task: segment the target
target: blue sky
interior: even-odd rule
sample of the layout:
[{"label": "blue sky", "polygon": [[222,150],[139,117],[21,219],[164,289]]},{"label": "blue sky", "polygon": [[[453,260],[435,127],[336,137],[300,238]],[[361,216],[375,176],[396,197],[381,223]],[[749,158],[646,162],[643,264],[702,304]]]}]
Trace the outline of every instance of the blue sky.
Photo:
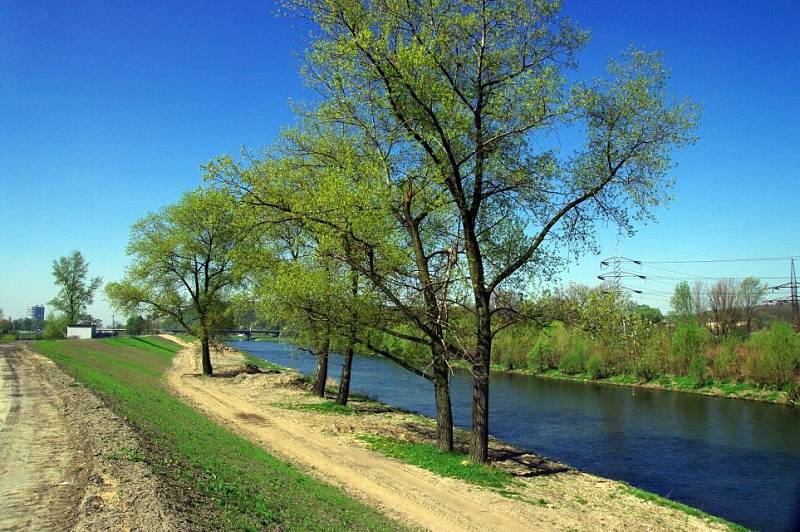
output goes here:
[{"label": "blue sky", "polygon": [[[269,2],[45,2],[6,0],[0,4],[0,307],[8,315],[19,317],[29,305],[48,302],[56,293],[50,272],[52,259],[79,248],[91,263],[90,273],[114,281],[124,274],[128,228],[136,219],[173,201],[200,182],[200,165],[221,153],[268,145],[283,125],[292,121],[288,101],[304,99],[303,84],[298,72],[307,32],[298,21],[275,16],[275,7]],[[673,203],[657,212],[659,223],[641,227],[636,237],[617,240],[613,227],[601,230],[602,255],[586,257],[564,274],[563,281],[594,283],[603,257],[618,254],[646,261],[798,256],[800,157],[800,46],[794,37],[800,8],[798,2],[646,2],[636,1],[582,2],[565,0],[565,12],[592,32],[592,41],[581,54],[579,76],[599,75],[608,59],[635,45],[648,50],[662,50],[673,75],[671,89],[704,105],[699,144],[675,153]],[[662,275],[636,284],[644,291],[640,300],[668,310],[668,293],[677,278],[759,276],[776,285],[788,272],[788,259],[756,262],[656,265],[642,267],[643,273]],[[109,322],[113,313],[101,295],[89,311]]]}]

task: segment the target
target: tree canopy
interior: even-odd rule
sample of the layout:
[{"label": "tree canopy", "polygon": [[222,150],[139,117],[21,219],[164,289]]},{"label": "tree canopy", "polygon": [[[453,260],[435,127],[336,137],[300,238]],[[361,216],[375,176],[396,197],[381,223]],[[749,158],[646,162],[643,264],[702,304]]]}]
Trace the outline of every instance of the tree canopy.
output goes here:
[{"label": "tree canopy", "polygon": [[144,218],[133,225],[127,251],[132,260],[124,280],[108,284],[105,291],[113,305],[130,316],[149,312],[172,317],[186,329],[199,337],[202,345],[203,372],[210,375],[213,370],[210,359],[209,342],[224,317],[225,303],[230,292],[239,281],[240,275],[234,267],[233,259],[234,251],[243,234],[238,222],[235,205],[230,196],[220,190],[200,189],[182,196],[180,201]]},{"label": "tree canopy", "polygon": [[102,279],[98,277],[88,279],[89,264],[79,250],[73,250],[70,255],[61,257],[53,261],[52,270],[56,285],[59,289],[58,295],[49,302],[55,309],[64,313],[68,324],[74,324],[82,320],[91,319],[86,313],[87,307],[93,303],[95,293],[102,283]]},{"label": "tree canopy", "polygon": [[[567,73],[588,36],[560,13],[559,2],[518,0],[449,2],[298,0],[289,5],[317,27],[307,55],[305,74],[320,97],[302,112],[300,126],[287,132],[279,146],[262,159],[250,158],[242,165],[224,158],[210,165],[210,177],[239,191],[248,203],[270,209],[274,220],[292,219],[313,232],[329,253],[358,271],[417,332],[404,339],[430,346],[434,367],[446,374],[448,358],[462,358],[470,362],[474,380],[471,455],[476,462],[488,459],[488,375],[492,338],[519,313],[515,306],[532,278],[546,278],[559,269],[563,255],[593,249],[596,223],[607,220],[632,233],[638,220],[651,217],[652,208],[667,198],[671,149],[692,142],[698,114],[695,104],[671,97],[659,55],[632,50],[608,66],[608,76],[588,83],[567,83]],[[562,130],[574,131],[584,138],[572,151],[560,153],[556,136]],[[452,307],[459,308],[459,320],[446,319]],[[352,253],[342,253],[347,242]]]}]

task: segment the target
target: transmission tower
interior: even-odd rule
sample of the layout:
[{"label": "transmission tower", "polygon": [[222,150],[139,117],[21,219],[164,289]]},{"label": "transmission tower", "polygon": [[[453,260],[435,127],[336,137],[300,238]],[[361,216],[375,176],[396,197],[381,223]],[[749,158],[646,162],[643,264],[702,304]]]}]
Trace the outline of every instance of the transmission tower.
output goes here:
[{"label": "transmission tower", "polygon": [[641,266],[641,261],[619,256],[615,256],[604,259],[601,263],[601,266],[609,269],[597,276],[599,279],[607,282],[610,289],[617,292],[628,291],[639,294],[643,291],[623,285],[625,278],[647,279],[645,275],[625,270],[624,265],[634,264]]},{"label": "transmission tower", "polygon": [[769,300],[770,303],[781,304],[791,304],[795,327],[800,329],[800,301],[798,297],[798,283],[795,268],[794,259],[791,259],[790,274],[790,278],[789,282],[769,288],[774,291],[789,289],[790,293],[789,297]]}]

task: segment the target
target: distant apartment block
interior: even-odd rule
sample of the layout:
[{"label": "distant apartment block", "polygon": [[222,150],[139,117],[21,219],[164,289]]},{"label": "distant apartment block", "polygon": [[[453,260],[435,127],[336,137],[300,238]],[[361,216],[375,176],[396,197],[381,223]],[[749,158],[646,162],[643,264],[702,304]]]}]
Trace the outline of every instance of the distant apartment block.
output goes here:
[{"label": "distant apartment block", "polygon": [[40,322],[44,321],[45,317],[45,307],[42,305],[35,305],[28,308],[27,311],[27,317],[35,322]]}]

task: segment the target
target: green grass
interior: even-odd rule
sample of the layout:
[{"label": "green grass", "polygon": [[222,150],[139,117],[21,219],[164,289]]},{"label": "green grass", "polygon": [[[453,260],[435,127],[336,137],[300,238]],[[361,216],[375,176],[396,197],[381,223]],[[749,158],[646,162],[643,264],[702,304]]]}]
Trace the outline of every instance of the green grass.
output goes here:
[{"label": "green grass", "polygon": [[719,388],[726,394],[733,395],[750,390],[751,386],[745,383],[739,382],[726,382],[718,384]]},{"label": "green grass", "polygon": [[630,385],[637,384],[639,380],[635,375],[627,374],[621,375],[616,375],[608,377],[607,381],[612,383]]},{"label": "green grass", "polygon": [[166,485],[166,491],[176,498],[178,506],[191,511],[192,524],[203,529],[244,530],[341,530],[346,529],[377,530],[398,529],[399,525],[373,509],[351,499],[339,489],[311,478],[273,457],[259,447],[221,427],[171,395],[165,387],[163,376],[180,346],[154,337],[126,337],[104,340],[39,341],[35,345],[36,351],[50,358],[80,382],[101,396],[112,409],[129,421],[141,436],[143,443],[143,455],[122,448],[114,458],[146,462]]},{"label": "green grass", "polygon": [[651,492],[630,486],[624,486],[623,491],[640,499],[651,502],[660,506],[678,510],[690,515],[700,518],[713,523],[718,523],[726,526],[731,530],[739,532],[745,532],[749,530],[747,528],[719,517],[708,514],[696,508],[684,504],[658,495]]},{"label": "green grass", "polygon": [[274,371],[283,372],[292,371],[291,369],[284,367],[261,358],[252,355],[242,351],[236,351],[244,356],[246,362],[254,365],[263,371]]},{"label": "green grass", "polygon": [[277,403],[270,405],[272,406],[289,410],[302,411],[333,415],[352,415],[358,413],[349,406],[343,406],[331,401],[327,401],[322,403],[297,404],[291,403]]},{"label": "green grass", "polygon": [[514,482],[514,478],[510,473],[491,466],[470,463],[466,454],[454,452],[444,453],[439,451],[434,445],[400,441],[392,438],[374,435],[361,435],[356,438],[366,442],[371,449],[388,456],[422,468],[443,476],[460,479],[473,484],[498,490],[504,490]]},{"label": "green grass", "polygon": [[197,339],[194,335],[187,333],[175,333],[174,336],[186,342],[193,342]]}]

